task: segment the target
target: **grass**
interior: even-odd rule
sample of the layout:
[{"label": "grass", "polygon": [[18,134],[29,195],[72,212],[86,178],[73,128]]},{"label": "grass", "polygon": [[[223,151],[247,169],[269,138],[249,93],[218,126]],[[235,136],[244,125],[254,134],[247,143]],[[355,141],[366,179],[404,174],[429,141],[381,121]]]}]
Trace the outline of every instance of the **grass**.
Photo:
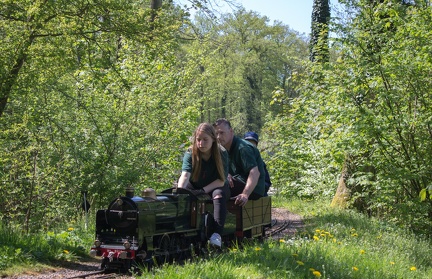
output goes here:
[{"label": "grass", "polygon": [[50,269],[54,266],[62,264],[64,262],[71,262],[87,256],[89,248],[89,243],[92,243],[94,233],[89,231],[84,230],[78,226],[66,226],[55,231],[50,231],[46,233],[25,234],[18,229],[7,227],[0,223],[0,277],[15,275],[21,273],[30,273]]},{"label": "grass", "polygon": [[238,247],[228,249],[226,253],[209,255],[208,259],[202,259],[198,258],[182,266],[172,265],[143,274],[140,278],[213,278],[217,279],[232,278],[333,278],[347,279],[352,278],[406,279],[411,278],[432,278],[432,266],[431,241],[417,237],[408,231],[351,211],[332,209],[328,206],[331,201],[315,201],[274,199],[273,206],[287,208],[291,211],[303,216],[306,226],[305,231],[299,233],[293,237],[248,244],[242,248]]},{"label": "grass", "polygon": [[[211,252],[205,258],[197,256],[183,265],[169,265],[150,271],[145,271],[139,278],[218,278],[319,278],[345,279],[354,278],[406,279],[413,278],[432,278],[432,265],[431,240],[419,237],[406,230],[376,219],[366,217],[353,211],[333,209],[329,207],[330,201],[320,200],[293,200],[274,198],[273,207],[283,207],[304,217],[305,230],[294,236],[260,242],[254,242],[241,246],[237,246],[227,249],[222,253]],[[77,226],[73,228],[67,226],[56,233],[41,234],[30,236],[11,231],[3,227],[0,228],[0,276],[5,275],[7,270],[15,269],[20,266],[37,266],[41,263],[46,265],[58,261],[73,261],[87,253],[92,242],[93,236],[92,225],[87,232]]]}]

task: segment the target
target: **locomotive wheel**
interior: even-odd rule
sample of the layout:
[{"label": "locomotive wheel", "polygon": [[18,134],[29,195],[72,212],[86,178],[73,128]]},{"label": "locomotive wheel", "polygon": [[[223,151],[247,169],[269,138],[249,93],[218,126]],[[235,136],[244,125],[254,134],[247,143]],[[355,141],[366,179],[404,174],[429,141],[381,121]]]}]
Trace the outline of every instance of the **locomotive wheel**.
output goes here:
[{"label": "locomotive wheel", "polygon": [[190,239],[188,238],[184,238],[177,236],[175,237],[176,241],[176,243],[174,247],[176,247],[176,259],[180,261],[182,261],[192,256],[194,252],[194,247]]},{"label": "locomotive wheel", "polygon": [[169,235],[166,234],[162,236],[162,237],[159,241],[158,249],[157,249],[156,253],[158,260],[158,264],[161,264],[168,263],[170,259],[170,243],[171,241]]},{"label": "locomotive wheel", "polygon": [[108,262],[109,264],[109,259],[108,258],[104,258],[101,263],[101,267],[99,268],[104,269],[106,269],[107,265]]},{"label": "locomotive wheel", "polygon": [[172,235],[170,239],[170,246],[169,248],[172,256],[172,260],[178,260],[181,256],[182,252],[180,243],[179,239],[176,235]]}]

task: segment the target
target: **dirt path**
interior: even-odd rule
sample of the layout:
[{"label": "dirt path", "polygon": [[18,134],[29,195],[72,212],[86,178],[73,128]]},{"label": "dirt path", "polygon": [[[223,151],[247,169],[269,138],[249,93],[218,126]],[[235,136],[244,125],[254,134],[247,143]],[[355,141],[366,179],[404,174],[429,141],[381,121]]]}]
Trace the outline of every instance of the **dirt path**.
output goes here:
[{"label": "dirt path", "polygon": [[304,224],[301,216],[293,213],[286,209],[282,208],[273,208],[272,211],[272,220],[276,220],[278,224],[279,223],[282,223],[287,222],[288,226],[279,234],[276,236],[280,238],[288,236],[293,236],[298,232],[303,230],[304,228]]}]

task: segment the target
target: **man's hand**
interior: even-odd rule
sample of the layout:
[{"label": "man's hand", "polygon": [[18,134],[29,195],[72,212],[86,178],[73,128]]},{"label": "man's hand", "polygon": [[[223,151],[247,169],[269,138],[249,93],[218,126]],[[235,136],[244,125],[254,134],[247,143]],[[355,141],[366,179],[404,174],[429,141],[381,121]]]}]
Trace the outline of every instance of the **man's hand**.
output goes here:
[{"label": "man's hand", "polygon": [[248,201],[248,196],[245,194],[242,193],[234,197],[235,198],[235,202],[234,203],[239,206],[245,206]]}]

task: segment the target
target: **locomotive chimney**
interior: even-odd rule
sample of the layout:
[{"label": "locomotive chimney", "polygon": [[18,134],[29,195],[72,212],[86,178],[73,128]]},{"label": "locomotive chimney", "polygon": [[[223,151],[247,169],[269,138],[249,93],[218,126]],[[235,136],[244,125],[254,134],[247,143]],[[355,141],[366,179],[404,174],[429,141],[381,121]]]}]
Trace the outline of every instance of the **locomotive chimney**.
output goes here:
[{"label": "locomotive chimney", "polygon": [[134,189],[133,187],[129,187],[127,188],[126,189],[126,197],[133,198],[134,196]]}]

